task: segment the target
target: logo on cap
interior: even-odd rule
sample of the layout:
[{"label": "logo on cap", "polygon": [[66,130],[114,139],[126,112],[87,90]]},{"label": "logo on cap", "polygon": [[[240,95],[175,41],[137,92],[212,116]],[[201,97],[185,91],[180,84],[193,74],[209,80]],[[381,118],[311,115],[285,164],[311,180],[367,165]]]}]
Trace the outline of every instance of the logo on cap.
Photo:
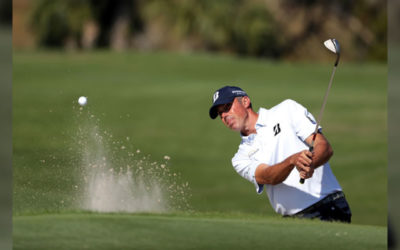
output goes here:
[{"label": "logo on cap", "polygon": [[215,103],[215,102],[219,97],[219,91],[218,91],[214,93],[213,98],[213,103]]},{"label": "logo on cap", "polygon": [[234,90],[233,89],[232,94],[239,95],[246,95],[246,92],[245,92],[241,90]]}]

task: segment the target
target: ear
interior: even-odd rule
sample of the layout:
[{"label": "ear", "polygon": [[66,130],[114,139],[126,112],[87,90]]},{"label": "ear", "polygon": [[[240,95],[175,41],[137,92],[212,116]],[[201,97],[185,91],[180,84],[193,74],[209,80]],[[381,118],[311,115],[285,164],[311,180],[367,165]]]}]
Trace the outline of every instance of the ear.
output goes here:
[{"label": "ear", "polygon": [[243,105],[246,109],[250,107],[250,102],[251,104],[250,98],[247,96],[243,96],[242,99],[242,103]]}]

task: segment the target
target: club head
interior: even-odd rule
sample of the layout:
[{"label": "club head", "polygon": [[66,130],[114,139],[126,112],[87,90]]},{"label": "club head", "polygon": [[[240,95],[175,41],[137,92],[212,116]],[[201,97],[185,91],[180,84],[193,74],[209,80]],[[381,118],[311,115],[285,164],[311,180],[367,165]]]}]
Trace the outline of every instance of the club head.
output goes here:
[{"label": "club head", "polygon": [[339,61],[340,55],[340,47],[339,43],[336,39],[332,38],[334,39],[329,39],[324,42],[325,47],[337,55],[337,59],[335,63],[335,65],[336,67]]}]

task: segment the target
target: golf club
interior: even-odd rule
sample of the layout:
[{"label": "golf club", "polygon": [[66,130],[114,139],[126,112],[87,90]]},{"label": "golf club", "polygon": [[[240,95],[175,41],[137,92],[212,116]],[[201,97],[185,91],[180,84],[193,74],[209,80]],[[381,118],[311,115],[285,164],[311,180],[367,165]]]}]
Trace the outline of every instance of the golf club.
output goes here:
[{"label": "golf club", "polygon": [[[309,148],[309,152],[313,152],[314,148],[314,144],[318,130],[318,128],[320,124],[327,100],[332,83],[333,78],[340,58],[340,46],[337,40],[335,39],[329,39],[324,42],[325,47],[337,55],[336,59],[327,90],[325,94],[323,102],[317,121],[316,125],[311,144]],[[304,184],[305,179],[301,178],[300,181],[301,184]]]}]

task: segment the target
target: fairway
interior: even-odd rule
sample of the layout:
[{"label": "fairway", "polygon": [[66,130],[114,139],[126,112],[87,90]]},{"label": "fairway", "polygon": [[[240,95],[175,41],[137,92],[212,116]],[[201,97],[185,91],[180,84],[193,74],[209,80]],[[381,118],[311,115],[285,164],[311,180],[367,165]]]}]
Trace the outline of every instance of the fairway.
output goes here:
[{"label": "fairway", "polygon": [[275,217],[262,217],[243,215],[194,214],[190,215],[133,214],[58,214],[54,215],[20,216],[14,218],[14,249],[68,250],[77,249],[102,249],[106,250],[119,249],[274,249],[364,249],[386,249],[386,227],[351,225],[336,223],[324,223],[317,221],[307,221],[292,219],[283,219]]},{"label": "fairway", "polygon": [[[76,138],[83,120],[77,101],[79,96],[88,96],[88,104],[84,110],[92,114],[100,131],[106,131],[111,141],[104,145],[114,150],[111,158],[115,169],[126,167],[117,164],[131,161],[124,156],[130,152],[145,157],[149,163],[163,164],[166,158],[170,159],[166,165],[177,177],[175,185],[182,186],[192,211],[198,212],[241,213],[253,216],[274,216],[265,193],[257,195],[252,184],[237,175],[230,164],[240,141],[239,135],[226,129],[221,122],[210,119],[208,115],[212,93],[220,87],[229,84],[238,85],[247,91],[256,111],[260,107],[269,108],[288,98],[293,99],[307,107],[315,116],[319,112],[332,68],[331,63],[287,63],[253,59],[202,54],[188,54],[131,52],[119,53],[100,51],[85,53],[42,52],[13,52],[13,186],[14,240],[16,249],[24,249],[31,242],[32,249],[68,249],[68,241],[77,249],[86,242],[78,236],[87,235],[87,245],[98,247],[92,249],[122,249],[126,246],[136,246],[141,249],[152,248],[154,235],[161,237],[160,242],[166,248],[187,249],[190,242],[202,249],[218,243],[217,248],[238,248],[247,244],[256,247],[283,241],[283,248],[301,248],[306,243],[334,245],[336,249],[383,249],[386,241],[384,227],[387,221],[387,138],[386,117],[387,65],[370,63],[356,64],[343,61],[337,70],[322,122],[323,132],[334,148],[334,155],[330,162],[333,171],[344,190],[353,213],[352,222],[357,225],[348,226],[332,224],[321,225],[313,222],[291,222],[277,218],[258,221],[244,218],[209,218],[185,216],[174,216],[102,214],[66,214],[72,211],[83,211],[80,180],[84,178],[81,171],[84,162]],[[336,237],[337,227],[345,227],[349,234]],[[175,206],[166,213],[188,209]],[[170,239],[182,242],[182,247],[173,243]],[[313,231],[315,224],[323,228]],[[98,236],[102,234],[110,234],[110,238]],[[131,240],[129,234],[138,234]],[[174,232],[170,236],[162,232]]]}]

